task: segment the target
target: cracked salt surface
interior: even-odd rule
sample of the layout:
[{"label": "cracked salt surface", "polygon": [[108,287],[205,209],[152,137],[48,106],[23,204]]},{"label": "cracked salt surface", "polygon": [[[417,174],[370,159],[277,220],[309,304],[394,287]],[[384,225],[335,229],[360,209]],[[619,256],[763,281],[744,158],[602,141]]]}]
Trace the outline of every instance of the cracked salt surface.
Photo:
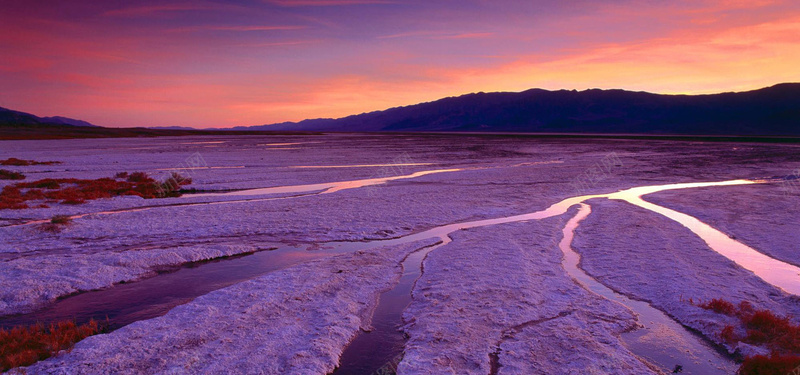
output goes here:
[{"label": "cracked salt surface", "polygon": [[800,268],[789,263],[773,258],[729,237],[729,236],[689,215],[656,205],[641,199],[642,195],[668,190],[685,189],[703,187],[744,185],[758,183],[753,181],[741,180],[734,180],[711,183],[698,183],[669,185],[660,187],[639,187],[608,195],[608,198],[621,200],[660,214],[677,222],[689,229],[707,243],[709,247],[748,270],[753,272],[767,282],[778,287],[791,294],[800,295]]},{"label": "cracked salt surface", "polygon": [[[642,194],[656,192],[662,190],[709,186],[752,183],[748,181],[726,181],[726,182],[666,185],[657,187],[639,187],[612,194],[585,196],[570,198],[555,204],[545,210],[533,213],[502,218],[446,225],[403,238],[387,241],[394,243],[402,243],[434,237],[445,238],[454,231],[513,222],[547,218],[565,213],[568,208],[575,204],[590,199],[604,197],[614,199],[624,199],[640,206],[646,206],[635,200]],[[712,350],[669,319],[649,310],[645,305],[638,306],[637,310],[646,312],[648,319],[658,318],[659,322],[650,322],[654,326],[658,325],[673,334],[683,335],[684,345],[693,347],[689,349],[683,347],[667,349],[668,354],[663,353],[663,347],[666,342],[662,340],[654,344],[640,339],[633,342],[643,348],[642,353],[650,353],[649,358],[654,359],[664,366],[664,361],[669,360],[684,363],[689,373],[711,373],[716,370],[722,373],[729,371],[731,366],[725,367],[725,360]],[[604,297],[611,297],[627,306],[635,305],[637,301],[630,301],[623,296],[613,293]],[[686,361],[684,351],[689,352],[693,361]],[[684,220],[683,224],[691,227],[695,223]],[[595,291],[609,292],[595,285]],[[664,211],[654,210],[652,211],[664,214]],[[346,367],[341,373],[349,373]],[[388,358],[384,356],[379,361],[384,361]],[[393,315],[388,313],[384,317]],[[391,356],[399,354],[395,352]]]},{"label": "cracked salt surface", "polygon": [[70,352],[36,364],[24,370],[30,374],[163,373],[214,373],[325,374],[334,369],[345,346],[359,330],[368,329],[379,293],[391,288],[400,278],[400,262],[409,254],[422,247],[433,245],[434,240],[382,247],[307,262],[209,293],[172,310],[164,316],[134,323],[108,334],[93,336],[78,343]]},{"label": "cracked salt surface", "polygon": [[[634,301],[614,292],[593,280],[577,268],[577,261],[572,269],[572,277],[582,276],[582,283],[595,292],[633,308],[647,320],[646,330],[628,335],[630,347],[637,353],[659,364],[664,371],[676,368],[672,365],[682,365],[686,372],[698,374],[729,373],[734,367],[731,362],[690,332],[659,311],[640,301]],[[562,214],[572,205],[583,202],[588,199],[599,198],[622,199],[640,205],[635,199],[642,195],[664,190],[683,189],[712,186],[725,186],[755,183],[750,181],[736,180],[730,181],[686,184],[674,184],[634,188],[611,194],[569,198],[542,211],[510,217],[447,225],[409,236],[409,238],[423,238],[435,235],[444,239],[454,231],[519,221],[538,220]],[[713,240],[707,240],[713,249],[726,256],[736,256],[738,260],[751,268],[758,268],[747,262],[754,254],[744,252],[732,254],[726,251],[727,242],[718,243]],[[709,230],[705,224],[698,222],[688,222],[684,220],[682,224],[701,233],[704,239],[713,238],[717,233]],[[362,362],[354,365],[348,360],[341,373],[353,373],[371,364]],[[569,233],[565,232],[565,238],[571,240],[573,227],[589,213],[588,208],[581,212],[578,220],[568,223]],[[368,348],[375,338],[371,338],[362,343],[357,341],[355,351],[363,354],[364,348]],[[795,279],[783,277],[774,280],[785,285],[792,285]],[[562,241],[562,250],[568,253],[569,244]],[[793,266],[778,261],[774,261],[789,269]],[[388,362],[392,359],[382,356],[381,361]],[[397,304],[395,309],[401,310],[405,305]],[[657,213],[666,214],[661,210],[652,210]],[[766,269],[758,269],[763,274]],[[790,276],[797,278],[797,273]],[[361,336],[368,337],[369,333]]]},{"label": "cracked salt surface", "polygon": [[[664,370],[672,370],[677,365],[683,366],[687,373],[703,374],[728,373],[735,367],[732,363],[700,339],[659,311],[640,301],[633,301],[606,288],[577,269],[577,259],[571,275],[575,277],[582,274],[583,284],[595,292],[633,308],[647,320],[646,330],[628,335],[630,347],[638,354],[656,362]],[[538,220],[562,214],[573,205],[582,202],[589,199],[598,198],[624,199],[631,201],[643,194],[665,190],[712,186],[722,186],[754,183],[750,181],[732,181],[686,184],[674,184],[659,186],[634,188],[612,194],[574,197],[555,204],[545,210],[533,213],[503,218],[447,225],[408,237],[422,238],[435,234],[441,238],[445,238],[454,231],[519,221]],[[565,232],[565,239],[571,240],[571,231],[580,219],[589,214],[588,209],[579,219],[568,224],[569,233]],[[783,277],[775,281],[792,284],[795,280]],[[562,242],[562,249],[567,255],[568,243]],[[747,264],[747,258],[742,258],[741,254],[735,254],[739,256],[739,261]],[[348,365],[343,373],[355,373]],[[691,228],[698,223],[690,222],[685,224]],[[652,211],[663,214],[659,209]],[[724,256],[731,254],[721,251]],[[368,344],[357,343],[362,347]],[[710,243],[719,246],[717,242]]]},{"label": "cracked salt surface", "polygon": [[0,327],[8,328],[20,325],[29,325],[38,322],[54,322],[74,319],[77,323],[83,323],[93,319],[107,322],[112,330],[137,321],[161,316],[176,306],[189,302],[195,298],[208,293],[269,272],[285,268],[306,261],[333,256],[336,252],[324,251],[308,251],[303,248],[281,246],[258,251],[251,254],[237,255],[227,258],[187,264],[175,270],[133,282],[117,284],[112,287],[82,293],[59,299],[43,308],[31,313],[0,317]]},{"label": "cracked salt surface", "polygon": [[696,334],[689,331],[661,311],[654,308],[645,302],[631,299],[610,289],[587,274],[579,267],[581,257],[571,247],[575,229],[591,212],[590,206],[582,203],[577,214],[568,221],[563,230],[563,237],[558,245],[564,253],[563,265],[568,274],[589,290],[607,299],[621,303],[638,314],[638,320],[642,327],[621,335],[628,349],[639,356],[657,365],[664,371],[671,371],[680,365],[684,374],[733,374],[736,370],[735,364],[712,347]]},{"label": "cracked salt surface", "polygon": [[[493,217],[518,217],[514,213],[546,210],[545,203],[569,197],[567,183],[613,148],[626,163],[613,178],[597,182],[591,191],[616,191],[627,187],[693,181],[699,174],[712,181],[778,175],[785,166],[770,159],[793,156],[794,149],[760,144],[751,151],[724,152],[726,144],[706,144],[699,155],[697,146],[674,142],[605,141],[575,142],[465,137],[451,143],[449,138],[411,137],[410,144],[392,140],[393,150],[407,150],[417,160],[463,171],[437,174],[323,195],[249,202],[239,205],[178,206],[97,217],[85,216],[61,234],[49,238],[20,228],[0,228],[0,235],[10,236],[0,252],[4,260],[29,258],[34,265],[39,257],[64,253],[87,262],[106,251],[111,259],[146,244],[157,252],[175,246],[175,238],[186,239],[188,244],[215,243],[219,237],[247,242],[240,251],[265,242],[296,241],[307,243],[392,237],[410,238],[410,234],[451,222],[472,223]],[[483,267],[514,266],[536,246],[537,241],[520,239],[527,249],[510,256],[494,252],[502,246],[505,227],[525,227],[512,238],[547,220],[469,229],[453,233],[455,241],[430,253],[425,263],[427,281],[475,282],[476,293],[484,285],[500,284],[537,272],[555,283],[539,297],[549,303],[533,305],[529,315],[513,325],[501,320],[497,333],[511,335],[500,342],[490,340],[482,352],[489,371],[494,353],[497,373],[568,373],[570,369],[587,372],[647,373],[619,341],[618,334],[636,326],[632,314],[581,291],[569,277],[556,277],[553,267],[560,268],[560,252],[548,252],[548,263],[481,275]],[[271,362],[305,366],[314,363],[334,366],[349,340],[324,341],[338,325],[318,321],[312,313],[330,306],[318,298],[349,290],[358,294],[378,274],[361,274],[353,281],[307,292],[296,283],[259,284],[287,297],[277,303],[286,314],[302,324],[254,324],[245,318],[240,328],[217,324],[233,318],[200,308],[197,318],[183,320],[171,318],[157,328],[142,320],[137,338],[112,333],[105,343],[114,343],[114,337],[129,337],[115,345],[134,344],[124,352],[144,363],[164,363],[169,372],[186,371],[197,358],[212,354],[232,371],[248,369],[240,363],[251,352],[217,351],[209,338],[242,340],[238,347],[254,345],[270,355]],[[341,168],[286,172],[286,165],[314,165],[323,151],[328,163],[336,165],[384,164],[387,136],[325,136],[324,146],[310,145],[301,152],[271,151],[268,161],[254,144],[268,137],[224,137],[231,147],[202,151],[212,166],[247,166],[247,175],[235,169],[216,169],[194,179],[202,190],[254,189],[265,184],[280,186],[319,184],[323,181],[351,181],[375,178],[370,168]],[[180,159],[198,146],[175,146],[167,139],[128,142],[158,149],[157,158],[144,150],[133,157],[117,150],[114,140],[50,142],[9,142],[5,151],[33,159],[52,144],[63,157],[67,172],[83,178],[105,177],[118,171],[165,168],[164,158]],[[700,325],[682,312],[688,308],[647,290],[619,282],[621,277],[638,278],[642,268],[614,267],[609,261],[612,279],[600,272],[600,281],[627,295],[642,298],[713,339],[715,330],[725,320],[706,312]],[[793,315],[790,299],[761,299],[768,293],[783,293],[750,274],[747,287],[731,284],[714,294],[715,284],[701,288],[681,280],[674,280],[687,295],[701,298],[757,295],[756,305]],[[42,211],[27,210],[4,215],[7,224],[23,218],[45,219],[54,213],[76,214],[138,207],[145,203],[134,199],[115,199],[74,207],[56,207]],[[320,269],[306,264],[328,264],[333,274],[347,277],[353,257],[335,256],[285,269],[298,274],[295,281],[315,279]],[[84,356],[84,372],[95,373],[124,368],[126,361],[111,351]],[[579,231],[577,248],[585,257],[588,272],[597,277],[597,255],[585,247],[584,230],[608,245],[615,240],[593,230],[597,223],[592,217]],[[412,305],[403,315],[436,326],[454,316],[425,317],[408,311],[420,311],[423,284],[417,284]],[[414,361],[424,359],[425,349],[409,342],[400,370],[413,374]],[[263,292],[236,284],[219,290],[235,303]],[[155,342],[173,337],[176,348],[161,355],[138,341],[155,333]],[[328,342],[311,352],[272,346],[268,343],[319,342]],[[75,372],[76,356],[66,355],[63,369],[46,364],[35,368],[44,372]],[[425,302],[452,309],[459,286],[445,290],[441,298]],[[697,241],[712,255],[705,264],[725,266],[729,272],[742,269]],[[176,309],[223,306],[224,300],[201,297]],[[476,274],[450,273],[446,268],[466,259],[476,264]],[[103,278],[85,267],[70,275],[68,283]],[[614,212],[605,209],[608,200],[600,200],[598,214],[612,223],[623,222]],[[493,309],[498,315],[513,306],[492,306],[489,295],[472,309]],[[453,351],[455,341],[438,346],[453,359],[474,353]],[[184,340],[186,329],[197,323],[202,336]],[[284,328],[248,337],[254,326]],[[378,296],[372,291],[356,299],[373,305]],[[370,326],[364,313],[361,328],[346,328],[352,335]],[[566,313],[571,313],[530,326],[523,323]],[[435,340],[444,339],[451,328],[432,332]],[[302,141],[302,137],[283,137],[269,143]],[[308,304],[286,305],[293,298],[309,298]],[[52,273],[54,268],[30,269],[33,275]],[[205,245],[187,248],[187,254],[201,254]],[[284,270],[257,278],[284,278]],[[148,256],[130,264],[145,264],[159,257]],[[378,292],[391,289],[391,283],[378,282]],[[290,367],[319,373],[328,370],[312,367]],[[277,374],[289,367],[269,368],[259,370]],[[330,316],[347,317],[343,310],[334,309]],[[544,164],[556,155],[560,160],[558,165]],[[355,153],[350,145],[356,138],[361,146]],[[658,216],[647,210],[638,220]],[[433,344],[418,333],[410,338]],[[42,172],[43,177],[62,177],[55,172]],[[518,291],[524,283],[514,283],[507,287]],[[199,373],[213,370],[200,363]],[[98,159],[94,144],[103,146]],[[156,364],[154,372],[167,372]],[[669,256],[658,263],[669,265]],[[51,285],[38,285],[46,291]]]}]

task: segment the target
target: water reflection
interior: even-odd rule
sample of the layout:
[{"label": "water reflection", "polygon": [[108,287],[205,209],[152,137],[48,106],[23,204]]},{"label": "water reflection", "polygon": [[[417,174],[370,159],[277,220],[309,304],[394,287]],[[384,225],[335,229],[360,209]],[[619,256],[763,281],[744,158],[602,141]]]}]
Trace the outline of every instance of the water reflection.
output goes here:
[{"label": "water reflection", "polygon": [[725,186],[754,184],[759,182],[746,180],[734,180],[721,182],[677,184],[635,188],[607,195],[609,199],[621,200],[660,214],[677,222],[690,230],[703,240],[710,248],[748,270],[754,273],[765,281],[791,294],[800,295],[800,268],[770,257],[754,249],[731,238],[727,235],[705,223],[689,215],[645,201],[640,197],[644,195],[666,190],[716,186]]},{"label": "water reflection", "polygon": [[700,338],[687,330],[664,313],[645,302],[631,299],[615,292],[588,275],[579,267],[580,255],[572,249],[571,245],[574,238],[574,232],[580,222],[592,212],[589,205],[581,203],[577,214],[569,220],[563,229],[563,237],[559,244],[564,256],[562,264],[568,274],[587,289],[605,298],[625,305],[637,314],[642,328],[620,335],[630,351],[667,371],[671,371],[679,364],[685,374],[730,374],[736,372],[736,365],[703,342]]},{"label": "water reflection", "polygon": [[388,164],[367,164],[345,165],[318,165],[296,166],[290,166],[289,168],[305,169],[328,168],[352,168],[375,167],[382,167],[405,166],[424,166],[433,165],[433,163],[392,163]]},{"label": "water reflection", "polygon": [[231,196],[245,196],[290,193],[300,193],[320,191],[324,193],[331,193],[343,190],[381,184],[390,181],[420,177],[431,174],[461,171],[455,167],[454,169],[444,169],[421,171],[406,175],[355,180],[301,185],[284,186],[252,189],[221,193],[209,193],[185,195],[183,197],[208,197]]}]

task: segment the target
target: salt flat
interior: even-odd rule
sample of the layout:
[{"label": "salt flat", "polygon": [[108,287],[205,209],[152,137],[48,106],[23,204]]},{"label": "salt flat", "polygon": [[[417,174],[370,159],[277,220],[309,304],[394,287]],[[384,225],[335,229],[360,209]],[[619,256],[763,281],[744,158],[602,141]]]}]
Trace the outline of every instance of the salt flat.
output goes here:
[{"label": "salt flat", "polygon": [[[388,242],[444,225],[541,211],[565,198],[590,194],[604,194],[639,186],[746,179],[761,180],[789,175],[800,166],[800,148],[794,145],[643,140],[567,139],[504,136],[335,134],[300,136],[246,136],[1,142],[0,157],[62,161],[59,165],[18,167],[30,180],[46,178],[100,178],[124,171],[142,171],[159,178],[174,169],[193,178],[190,187],[210,194],[159,199],[124,197],[46,208],[0,211],[0,314],[8,316],[50,309],[57,298],[77,293],[97,293],[146,278],[157,278],[164,269],[198,261],[262,251],[280,246],[321,255],[202,295],[166,313],[78,343],[72,351],[27,368],[28,373],[178,372],[187,370],[210,373],[225,369],[246,373],[329,373],[350,341],[369,331],[370,313],[379,296],[398,282],[401,262],[409,253],[436,242],[437,238],[394,244]],[[412,301],[396,324],[408,337],[397,367],[399,373],[512,373],[572,373],[559,363],[578,363],[597,372],[631,373],[671,371],[672,364],[649,362],[626,347],[619,335],[637,328],[636,313],[581,288],[560,266],[560,225],[575,213],[571,211],[556,218],[483,227],[452,233],[451,242],[433,249],[423,261],[423,272],[412,291]],[[626,203],[602,198],[586,201],[594,210],[576,230],[574,246],[587,273],[611,289],[649,304],[702,334],[701,341],[723,345],[716,333],[730,319],[689,304],[688,300],[726,299],[747,301],[799,320],[800,301],[713,251],[687,229],[660,215]],[[800,194],[777,193],[779,182],[680,190],[645,195],[646,200],[692,215],[776,259],[797,264],[791,241],[800,211],[795,210]],[[341,189],[240,196],[230,192],[247,189],[298,186],[391,177],[386,183]],[[43,232],[37,223],[58,214],[76,216],[61,232]],[[448,171],[404,178],[420,171]]]}]

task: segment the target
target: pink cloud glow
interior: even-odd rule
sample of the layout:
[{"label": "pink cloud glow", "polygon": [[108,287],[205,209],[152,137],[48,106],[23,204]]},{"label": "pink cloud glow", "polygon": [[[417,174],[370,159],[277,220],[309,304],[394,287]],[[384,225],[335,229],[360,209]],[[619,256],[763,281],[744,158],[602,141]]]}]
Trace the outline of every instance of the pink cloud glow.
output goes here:
[{"label": "pink cloud glow", "polygon": [[210,127],[261,124],[320,117],[337,117],[479,91],[518,91],[536,87],[552,89],[620,88],[668,93],[702,93],[752,89],[788,81],[800,81],[795,62],[800,61],[800,4],[789,1],[748,1],[728,0],[662,3],[589,2],[570,5],[555,1],[530,2],[464,2],[457,9],[437,2],[412,3],[347,0],[286,0],[232,5],[209,2],[142,5],[135,7],[77,1],[67,6],[38,7],[18,5],[3,12],[0,21],[0,106],[43,115],[65,115],[107,126],[159,126],[176,125]]}]

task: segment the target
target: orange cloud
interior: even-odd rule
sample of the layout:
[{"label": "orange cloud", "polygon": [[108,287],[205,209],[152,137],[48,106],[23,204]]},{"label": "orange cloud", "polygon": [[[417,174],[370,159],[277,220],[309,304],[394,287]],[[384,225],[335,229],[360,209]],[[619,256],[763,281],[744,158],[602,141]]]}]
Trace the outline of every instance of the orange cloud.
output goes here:
[{"label": "orange cloud", "polygon": [[[463,7],[436,7],[436,1],[417,7],[399,3],[383,9],[384,1],[334,0],[278,0],[254,9],[206,2],[163,4],[109,10],[101,7],[94,16],[81,14],[75,19],[37,9],[28,16],[4,10],[0,16],[0,87],[14,87],[0,92],[0,106],[46,115],[66,115],[109,126],[158,125],[219,126],[260,124],[319,117],[337,117],[479,91],[519,91],[535,87],[552,89],[619,88],[669,93],[701,93],[751,89],[788,81],[800,81],[795,62],[800,61],[800,6],[788,1],[698,0],[623,6],[619,3],[564,9],[540,17],[482,2],[465,2]],[[370,3],[369,7],[335,7]]]},{"label": "orange cloud", "polygon": [[513,63],[496,65],[485,69],[466,68],[462,69],[405,66],[414,72],[418,79],[396,82],[386,82],[367,76],[343,76],[320,83],[307,89],[309,94],[296,102],[262,103],[244,104],[237,109],[260,112],[267,118],[283,113],[291,120],[320,117],[339,117],[367,111],[431,100],[456,94],[481,91],[519,91],[534,87],[554,89],[619,88],[667,93],[706,93],[754,89],[786,81],[800,81],[800,75],[793,66],[800,60],[800,26],[797,19],[785,19],[757,25],[718,30],[704,35],[680,35],[627,44],[609,44],[558,58],[539,61],[535,55],[520,57]]}]

